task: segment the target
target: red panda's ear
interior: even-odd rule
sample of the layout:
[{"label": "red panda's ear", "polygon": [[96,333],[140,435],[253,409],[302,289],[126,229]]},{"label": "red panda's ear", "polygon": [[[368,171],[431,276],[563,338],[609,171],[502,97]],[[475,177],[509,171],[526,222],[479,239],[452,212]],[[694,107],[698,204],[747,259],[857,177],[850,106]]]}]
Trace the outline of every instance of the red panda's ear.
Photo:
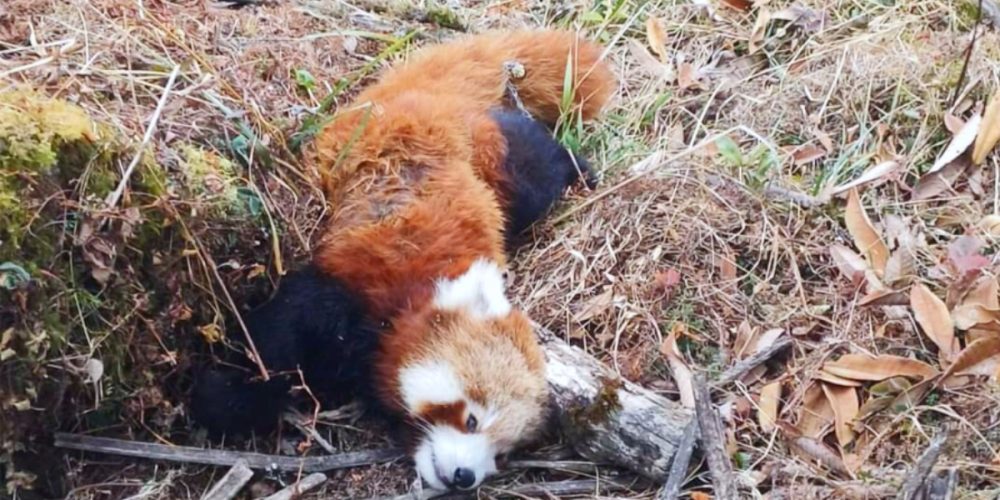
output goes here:
[{"label": "red panda's ear", "polygon": [[479,320],[489,320],[506,317],[513,310],[505,292],[505,282],[503,271],[496,263],[480,258],[472,264],[466,272],[454,279],[442,280],[438,282],[434,297],[434,306],[445,311],[461,311],[467,313],[471,318]]}]

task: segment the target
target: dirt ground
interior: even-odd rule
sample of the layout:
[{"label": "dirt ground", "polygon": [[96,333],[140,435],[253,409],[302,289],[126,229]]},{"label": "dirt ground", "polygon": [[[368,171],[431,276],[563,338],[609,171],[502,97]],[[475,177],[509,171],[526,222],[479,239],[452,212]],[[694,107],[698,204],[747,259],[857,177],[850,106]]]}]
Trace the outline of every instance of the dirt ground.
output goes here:
[{"label": "dirt ground", "polygon": [[[679,402],[687,399],[691,371],[713,376],[786,335],[793,348],[752,371],[717,400],[727,428],[727,449],[746,498],[879,498],[895,496],[907,473],[937,434],[950,433],[935,471],[957,470],[956,498],[995,498],[1000,491],[1000,312],[996,281],[1000,212],[1000,150],[980,146],[999,124],[1000,12],[994,1],[971,1],[835,0],[565,1],[264,0],[237,2],[142,0],[4,0],[0,5],[0,470],[11,498],[200,498],[225,470],[53,449],[53,432],[74,432],[160,443],[289,454],[325,454],[322,443],[288,426],[280,436],[217,445],[190,424],[186,406],[192,371],[224,352],[235,315],[265,300],[280,276],[308,256],[325,211],[308,153],[309,139],[320,123],[387,67],[421,46],[486,29],[547,26],[575,29],[605,44],[622,83],[613,105],[599,122],[560,131],[559,140],[587,156],[603,177],[597,189],[574,188],[514,258],[512,299],[538,322],[609,364],[624,377]],[[542,481],[596,479],[597,488],[574,497],[654,498],[658,487],[604,464],[582,464],[554,436],[510,459],[544,458],[552,467],[508,469],[478,492],[479,497],[552,498],[518,489]],[[417,474],[402,460],[338,471],[309,498],[358,498],[404,495]],[[381,422],[346,408],[326,415],[315,430],[336,452],[392,447]],[[712,495],[711,478],[699,458],[691,468],[684,496]],[[258,473],[244,498],[265,496],[295,476]]]}]

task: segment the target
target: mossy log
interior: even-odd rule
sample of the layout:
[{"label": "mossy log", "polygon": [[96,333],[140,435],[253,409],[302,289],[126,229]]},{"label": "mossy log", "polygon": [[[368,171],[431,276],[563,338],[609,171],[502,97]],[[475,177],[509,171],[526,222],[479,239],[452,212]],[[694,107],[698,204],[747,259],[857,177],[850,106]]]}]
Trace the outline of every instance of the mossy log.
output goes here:
[{"label": "mossy log", "polygon": [[595,462],[615,464],[658,482],[666,481],[672,459],[684,434],[685,428],[694,415],[692,411],[649,390],[623,379],[602,363],[581,349],[570,345],[544,329],[536,327],[547,361],[547,372],[552,410],[561,432],[577,453]]}]

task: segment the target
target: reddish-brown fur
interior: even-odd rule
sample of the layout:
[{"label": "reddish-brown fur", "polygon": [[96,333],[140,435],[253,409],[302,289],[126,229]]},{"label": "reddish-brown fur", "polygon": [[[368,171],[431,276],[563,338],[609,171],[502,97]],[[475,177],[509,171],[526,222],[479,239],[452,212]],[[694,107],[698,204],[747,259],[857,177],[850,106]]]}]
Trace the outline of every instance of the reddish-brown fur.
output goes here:
[{"label": "reddish-brown fur", "polygon": [[[500,165],[507,145],[488,112],[505,102],[505,61],[517,60],[526,69],[524,78],[514,81],[524,105],[537,119],[553,125],[566,110],[560,110],[567,62],[571,60],[575,92],[572,106],[586,120],[598,114],[615,87],[615,77],[600,59],[602,49],[565,31],[525,31],[513,33],[494,33],[425,49],[413,55],[408,63],[387,72],[380,81],[361,93],[351,107],[342,111],[318,136],[316,145],[333,214],[315,258],[317,265],[349,286],[365,300],[371,314],[390,323],[378,365],[385,401],[400,411],[396,373],[408,360],[426,351],[426,346],[472,328],[461,315],[431,309],[435,280],[458,277],[479,257],[505,265],[503,233],[503,180]],[[490,330],[509,340],[523,353],[527,370],[540,374],[544,363],[527,318],[516,311],[491,323]]]}]

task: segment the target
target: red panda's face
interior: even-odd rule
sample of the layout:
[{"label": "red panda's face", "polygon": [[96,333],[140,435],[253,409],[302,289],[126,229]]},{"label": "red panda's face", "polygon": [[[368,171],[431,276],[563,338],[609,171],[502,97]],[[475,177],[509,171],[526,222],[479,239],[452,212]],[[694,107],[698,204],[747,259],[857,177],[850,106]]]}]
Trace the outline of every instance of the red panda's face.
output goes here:
[{"label": "red panda's face", "polygon": [[420,476],[434,489],[475,488],[496,471],[495,458],[533,437],[542,426],[547,395],[543,359],[530,324],[523,314],[512,309],[505,296],[502,272],[493,264],[480,260],[458,279],[438,283],[430,314],[422,315],[421,324],[412,324],[407,327],[422,329],[421,342],[404,358],[397,372],[398,399],[418,429],[414,459]]}]

